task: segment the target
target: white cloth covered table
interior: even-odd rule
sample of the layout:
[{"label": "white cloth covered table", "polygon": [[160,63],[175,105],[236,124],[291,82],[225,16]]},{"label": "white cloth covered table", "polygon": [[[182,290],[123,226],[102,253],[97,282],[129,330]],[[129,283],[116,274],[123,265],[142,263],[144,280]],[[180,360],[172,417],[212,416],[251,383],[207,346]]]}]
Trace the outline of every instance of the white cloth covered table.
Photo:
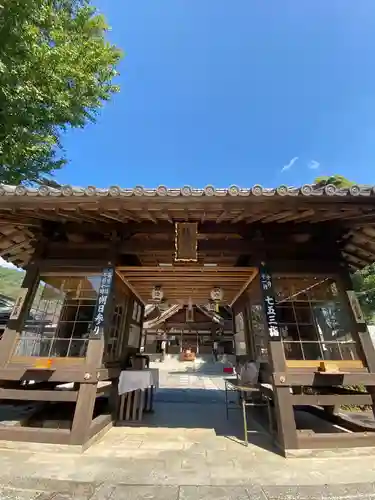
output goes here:
[{"label": "white cloth covered table", "polygon": [[159,383],[159,373],[158,369],[146,369],[142,370],[127,370],[121,371],[119,379],[118,388],[118,394],[121,395],[130,392],[138,390],[143,390],[148,388],[152,386],[158,389]]}]

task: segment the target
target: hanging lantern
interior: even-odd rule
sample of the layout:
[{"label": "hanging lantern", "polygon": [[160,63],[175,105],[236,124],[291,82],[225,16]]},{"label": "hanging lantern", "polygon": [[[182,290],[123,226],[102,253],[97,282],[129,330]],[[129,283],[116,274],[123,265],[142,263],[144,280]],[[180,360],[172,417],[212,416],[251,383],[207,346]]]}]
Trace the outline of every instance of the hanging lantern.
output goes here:
[{"label": "hanging lantern", "polygon": [[221,302],[223,299],[224,293],[223,295],[223,291],[220,287],[216,287],[211,290],[211,297],[212,301],[217,302]]},{"label": "hanging lantern", "polygon": [[164,294],[161,286],[154,286],[151,293],[152,301],[158,303],[162,301]]},{"label": "hanging lantern", "polygon": [[169,306],[168,302],[166,300],[162,300],[158,305],[158,308],[160,312],[163,312],[167,310]]},{"label": "hanging lantern", "polygon": [[206,306],[207,310],[211,312],[215,312],[215,302],[213,301],[209,301],[207,305]]}]

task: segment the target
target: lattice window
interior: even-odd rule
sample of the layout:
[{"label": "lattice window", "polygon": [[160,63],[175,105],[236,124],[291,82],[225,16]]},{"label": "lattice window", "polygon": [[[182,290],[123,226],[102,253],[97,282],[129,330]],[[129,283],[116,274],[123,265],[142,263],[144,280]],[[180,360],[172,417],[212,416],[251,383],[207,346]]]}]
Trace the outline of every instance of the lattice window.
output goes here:
[{"label": "lattice window", "polygon": [[273,281],[276,297],[278,321],[282,337],[286,359],[302,360],[317,360],[321,359],[334,360],[343,360],[358,359],[355,342],[350,331],[347,312],[340,299],[336,284],[333,279],[327,278],[302,277],[298,278],[274,278]]},{"label": "lattice window", "polygon": [[58,276],[50,274],[41,277],[38,288],[33,300],[29,315],[23,326],[15,353],[21,356],[64,357],[84,357],[87,349],[88,338],[92,322],[101,279],[100,275],[74,276]]}]

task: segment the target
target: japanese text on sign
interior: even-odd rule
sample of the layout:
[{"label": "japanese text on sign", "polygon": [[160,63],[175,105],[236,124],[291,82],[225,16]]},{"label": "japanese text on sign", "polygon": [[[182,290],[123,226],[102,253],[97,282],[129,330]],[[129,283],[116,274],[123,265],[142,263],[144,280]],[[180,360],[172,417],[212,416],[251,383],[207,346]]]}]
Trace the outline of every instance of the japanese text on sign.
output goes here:
[{"label": "japanese text on sign", "polygon": [[271,276],[267,273],[261,273],[260,276],[260,280],[262,288],[265,292],[266,291],[272,288],[272,283]]},{"label": "japanese text on sign", "polygon": [[265,311],[268,325],[269,329],[269,333],[271,337],[279,337],[279,332],[278,325],[276,317],[275,300],[272,296],[266,295],[264,299],[265,303]]},{"label": "japanese text on sign", "polygon": [[113,275],[113,269],[109,268],[103,271],[101,280],[97,302],[96,310],[93,322],[93,329],[92,333],[95,335],[99,335],[100,329],[103,325],[104,321],[104,317],[105,307],[109,296],[112,283]]},{"label": "japanese text on sign", "polygon": [[260,270],[260,281],[263,294],[264,305],[264,309],[269,333],[270,338],[275,340],[280,338],[280,333],[277,320],[276,301],[275,301],[273,288],[272,279],[266,268],[262,266]]}]

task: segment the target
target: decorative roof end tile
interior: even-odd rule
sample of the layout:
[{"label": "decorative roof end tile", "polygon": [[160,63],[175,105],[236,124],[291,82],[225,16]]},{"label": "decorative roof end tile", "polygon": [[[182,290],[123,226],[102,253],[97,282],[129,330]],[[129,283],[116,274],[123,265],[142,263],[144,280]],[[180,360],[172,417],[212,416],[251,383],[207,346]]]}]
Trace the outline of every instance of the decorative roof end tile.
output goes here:
[{"label": "decorative roof end tile", "polygon": [[181,188],[181,195],[184,196],[188,197],[192,195],[192,190],[191,186],[187,185],[186,185]]},{"label": "decorative roof end tile", "polygon": [[253,196],[262,196],[263,192],[263,187],[260,185],[255,185],[251,188],[251,192]]},{"label": "decorative roof end tile", "polygon": [[119,186],[115,185],[109,188],[109,196],[114,197],[120,197],[121,195],[121,188]]},{"label": "decorative roof end tile", "polygon": [[354,185],[349,188],[349,193],[353,196],[359,196],[361,194],[361,190],[359,186],[355,185]]},{"label": "decorative roof end tile", "polygon": [[285,196],[289,194],[289,190],[288,186],[284,185],[280,185],[280,186],[276,188],[276,191],[279,196]]},{"label": "decorative roof end tile", "polygon": [[228,189],[228,194],[231,196],[238,196],[240,191],[240,188],[236,185],[231,185]]},{"label": "decorative roof end tile", "polygon": [[168,192],[168,191],[167,187],[163,185],[159,185],[156,189],[156,191],[157,195],[162,196],[167,196]]},{"label": "decorative roof end tile", "polygon": [[133,191],[135,196],[142,196],[144,193],[144,187],[139,185],[135,186],[135,187]]},{"label": "decorative roof end tile", "polygon": [[204,189],[204,194],[207,196],[214,196],[216,191],[214,186],[212,185],[207,185]]}]

